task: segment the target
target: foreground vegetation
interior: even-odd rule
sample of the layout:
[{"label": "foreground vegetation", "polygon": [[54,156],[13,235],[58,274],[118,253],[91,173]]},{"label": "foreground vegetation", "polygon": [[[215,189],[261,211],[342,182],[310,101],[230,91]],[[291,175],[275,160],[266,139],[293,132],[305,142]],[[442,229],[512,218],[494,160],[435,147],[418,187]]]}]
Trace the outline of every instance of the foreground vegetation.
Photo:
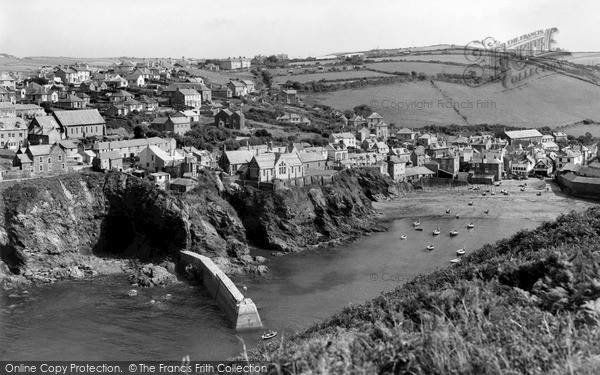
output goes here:
[{"label": "foreground vegetation", "polygon": [[569,213],[532,231],[521,231],[511,238],[489,245],[465,257],[459,265],[424,276],[364,304],[347,308],[340,313],[296,336],[272,343],[249,354],[249,359],[272,361],[285,373],[325,373],[494,374],[597,374],[600,368],[600,272],[600,208],[596,207],[581,213]]}]

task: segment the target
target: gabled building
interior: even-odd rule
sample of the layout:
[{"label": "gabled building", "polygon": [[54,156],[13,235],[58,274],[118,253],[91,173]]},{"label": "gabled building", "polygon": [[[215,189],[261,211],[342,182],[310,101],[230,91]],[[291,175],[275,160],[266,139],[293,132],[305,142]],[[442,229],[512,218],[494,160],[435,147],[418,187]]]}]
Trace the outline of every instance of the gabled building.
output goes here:
[{"label": "gabled building", "polygon": [[60,98],[55,104],[56,107],[64,109],[82,109],[86,107],[86,104],[84,100],[75,95],[71,94],[67,94],[64,98]]},{"label": "gabled building", "polygon": [[396,134],[397,139],[404,142],[414,142],[417,133],[408,128],[401,128]]},{"label": "gabled building", "polygon": [[29,125],[28,130],[28,140],[29,144],[34,145],[47,144],[45,145],[57,143],[63,139],[63,135],[61,131],[61,127],[53,116],[40,116],[34,118]]},{"label": "gabled building", "polygon": [[172,103],[175,105],[187,106],[197,108],[201,107],[202,101],[202,95],[194,89],[182,89],[178,88],[172,95]]},{"label": "gabled building", "polygon": [[387,158],[387,171],[389,176],[395,181],[400,182],[405,180],[406,176],[406,162],[405,162],[396,156],[390,155]]},{"label": "gabled building", "polygon": [[18,117],[13,117],[11,118],[0,118],[0,148],[16,150],[27,143],[27,135],[28,133],[26,121]]},{"label": "gabled building", "polygon": [[233,175],[239,172],[245,171],[248,165],[252,159],[255,155],[255,152],[248,150],[238,150],[234,151],[224,151],[221,156],[218,162],[219,167],[229,175]]},{"label": "gabled building", "polygon": [[581,152],[575,151],[568,149],[556,153],[556,168],[560,170],[567,164],[582,165],[583,163],[583,156]]},{"label": "gabled building", "polygon": [[172,132],[181,136],[185,135],[185,133],[191,130],[191,125],[190,120],[186,117],[173,117],[171,116],[167,117],[158,117],[153,120],[150,127],[160,132]]},{"label": "gabled building", "polygon": [[510,146],[516,141],[524,141],[541,142],[543,136],[538,130],[534,129],[525,129],[527,130],[507,131],[504,132],[504,137],[508,142]]},{"label": "gabled building", "polygon": [[232,92],[233,97],[242,97],[246,95],[247,95],[247,91],[246,86],[243,82],[239,81],[230,81],[227,85],[227,86]]},{"label": "gabled building", "polygon": [[241,110],[237,110],[233,111],[227,108],[219,111],[215,116],[215,120],[214,125],[231,129],[246,129],[245,120],[245,116]]},{"label": "gabled building", "polygon": [[298,103],[297,95],[297,91],[295,90],[282,90],[278,93],[277,97],[277,101],[281,103],[294,105]]},{"label": "gabled building", "polygon": [[311,120],[306,117],[306,116],[294,113],[287,113],[283,115],[276,118],[276,121],[287,124],[300,124],[309,125],[311,124]]},{"label": "gabled building", "polygon": [[329,142],[335,144],[339,143],[343,143],[346,147],[349,147],[356,148],[356,138],[353,133],[345,132],[343,133],[332,133],[329,138]]},{"label": "gabled building", "polygon": [[97,109],[87,109],[83,110],[55,111],[54,110],[53,115],[60,127],[62,133],[66,139],[78,139],[86,137],[102,136],[106,134],[106,126],[104,118],[100,114]]},{"label": "gabled building", "polygon": [[354,114],[349,120],[348,118],[348,125],[351,127],[356,129],[357,128],[366,124],[367,122],[362,116]]},{"label": "gabled building", "polygon": [[374,129],[375,127],[378,123],[383,121],[383,117],[377,113],[376,112],[372,112],[366,119],[367,125],[370,129]]},{"label": "gabled building", "polygon": [[123,167],[123,160],[121,156],[118,152],[114,151],[107,151],[105,152],[101,152],[96,154],[92,161],[92,166],[94,170],[99,171],[111,170],[118,171],[122,171]]},{"label": "gabled building", "polygon": [[22,148],[18,150],[13,161],[13,165],[24,171],[29,170],[32,176],[56,175],[67,171],[66,160],[66,154],[56,143],[51,145],[31,145],[24,149]]},{"label": "gabled building", "polygon": [[334,162],[338,162],[344,160],[348,158],[348,151],[346,145],[342,143],[329,143],[325,148],[328,154],[328,159]]}]

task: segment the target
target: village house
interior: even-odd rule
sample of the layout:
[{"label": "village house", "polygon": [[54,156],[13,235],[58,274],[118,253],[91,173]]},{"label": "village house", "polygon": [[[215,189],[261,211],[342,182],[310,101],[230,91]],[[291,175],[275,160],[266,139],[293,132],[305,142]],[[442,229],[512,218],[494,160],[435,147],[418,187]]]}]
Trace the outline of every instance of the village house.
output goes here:
[{"label": "village house", "polygon": [[503,174],[503,160],[493,153],[479,153],[474,155],[470,163],[470,181],[473,183],[486,183],[490,184],[496,181],[500,181]]},{"label": "village house", "polygon": [[46,87],[33,82],[28,84],[25,88],[21,89],[20,92],[19,98],[24,102],[40,104],[43,102],[56,102],[58,99],[58,93],[55,91],[51,91]]},{"label": "village house", "polygon": [[169,190],[178,191],[176,192],[184,193],[189,191],[193,189],[197,186],[198,186],[198,182],[190,178],[177,178],[172,180],[171,180],[169,184]]},{"label": "village house", "polygon": [[415,166],[413,167],[406,167],[405,175],[405,179],[407,182],[411,182],[418,181],[424,178],[432,177],[436,173],[423,166]]},{"label": "village house", "polygon": [[562,169],[565,165],[570,163],[576,165],[583,165],[583,156],[580,152],[567,149],[556,154],[556,167],[558,170]]},{"label": "village house", "polygon": [[411,161],[410,157],[411,153],[411,151],[406,148],[402,147],[398,148],[392,148],[390,149],[390,153],[406,164],[410,163]]},{"label": "village house", "polygon": [[190,120],[186,117],[175,117],[169,116],[167,117],[158,117],[153,120],[151,124],[151,128],[156,130],[159,132],[172,132],[181,136],[182,136],[191,129],[191,125]]},{"label": "village house", "polygon": [[199,150],[194,147],[191,146],[187,147],[182,148],[184,152],[192,154],[196,158],[197,162],[198,168],[215,168],[216,166],[215,160],[213,156],[209,151],[205,150]]},{"label": "village house", "polygon": [[179,111],[172,116],[175,117],[184,117],[188,119],[191,123],[196,122],[200,120],[200,111],[201,110],[198,109],[194,110],[187,110]]},{"label": "village house", "polygon": [[328,154],[328,160],[331,160],[335,162],[340,162],[338,161],[344,160],[348,158],[348,151],[346,145],[342,143],[329,143],[325,148]]},{"label": "village house", "polygon": [[202,102],[202,95],[193,89],[184,89],[178,88],[172,95],[172,103],[175,105],[185,106],[192,107],[196,108],[201,106]]},{"label": "village house", "polygon": [[219,127],[223,127],[231,129],[245,129],[245,116],[241,110],[237,110],[233,111],[227,108],[219,111],[215,116],[215,120],[214,124]]},{"label": "village house", "polygon": [[549,177],[552,175],[554,167],[554,163],[552,159],[550,157],[546,157],[538,160],[536,162],[534,166],[533,171],[535,175],[539,175],[547,177]]},{"label": "village house", "polygon": [[16,79],[8,73],[4,72],[0,72],[0,87],[2,87],[9,90],[13,90],[14,91],[16,87]]},{"label": "village house", "polygon": [[300,124],[309,125],[311,124],[311,120],[306,117],[306,116],[294,113],[287,113],[283,115],[276,118],[276,119],[279,123],[290,124]]},{"label": "village house", "polygon": [[256,91],[254,82],[250,80],[242,80],[241,82],[244,84],[246,91],[247,94],[250,94],[255,92]]},{"label": "village house", "polygon": [[400,182],[405,180],[406,174],[406,163],[396,156],[390,155],[387,158],[387,174],[395,181]]},{"label": "village house", "polygon": [[561,142],[567,142],[568,140],[568,135],[565,133],[561,131],[556,131],[558,132],[553,132],[552,134],[554,138],[554,142],[558,143]]},{"label": "village house", "polygon": [[0,118],[0,148],[16,150],[27,143],[28,131],[26,121],[18,117],[13,117],[9,118]]},{"label": "village house", "polygon": [[141,95],[138,101],[141,104],[144,111],[154,111],[158,110],[159,106],[158,101],[145,95]]},{"label": "village house", "polygon": [[69,94],[62,98],[59,98],[57,102],[55,104],[56,107],[64,109],[82,109],[86,107],[86,105],[85,101],[77,96],[72,94]]},{"label": "village house", "polygon": [[15,113],[16,117],[19,117],[28,120],[32,119],[38,116],[46,116],[47,114],[44,109],[38,105],[34,104],[14,104],[15,108]]},{"label": "village house", "polygon": [[219,61],[219,65],[220,69],[226,70],[230,70],[247,69],[251,67],[251,60],[246,58],[230,58]]},{"label": "village house", "polygon": [[13,160],[13,166],[18,168],[23,171],[29,171],[32,176],[56,175],[57,174],[63,173],[67,170],[66,161],[66,154],[56,143],[51,145],[31,145],[24,149],[22,148],[18,150]]},{"label": "village house", "polygon": [[233,175],[239,172],[244,172],[252,159],[256,154],[256,152],[248,150],[237,150],[235,151],[224,151],[219,159],[218,163],[219,167],[229,175]]},{"label": "village house", "polygon": [[96,152],[95,154],[92,150],[86,150],[82,149],[78,152],[81,157],[82,163],[86,164],[87,165],[91,165],[93,161],[93,160],[96,156]]},{"label": "village house", "polygon": [[343,132],[345,133],[332,133],[329,138],[329,142],[335,144],[339,143],[343,143],[346,147],[349,147],[356,148],[356,138],[353,134],[348,132]]},{"label": "village house", "polygon": [[110,102],[115,103],[123,102],[128,99],[133,99],[134,95],[124,90],[120,90],[114,93],[109,93],[107,94]]},{"label": "village house", "polygon": [[527,176],[532,172],[535,165],[535,160],[531,155],[523,154],[517,157],[513,157],[511,163],[511,171],[512,175],[516,175]]},{"label": "village house", "polygon": [[386,141],[389,136],[389,128],[387,124],[382,121],[375,125],[375,133],[378,138],[384,140],[382,141]]},{"label": "village house", "polygon": [[136,69],[136,70],[131,73],[125,75],[123,78],[127,80],[128,84],[128,87],[144,87],[145,85],[145,81],[144,74],[140,71]]},{"label": "village house", "polygon": [[92,151],[96,153],[111,151],[117,151],[122,158],[135,157],[139,157],[141,151],[150,146],[154,146],[159,148],[168,153],[176,149],[176,141],[172,138],[168,138],[164,139],[159,137],[152,137],[150,138],[130,139],[130,140],[107,142],[95,142],[92,147]]},{"label": "village house", "polygon": [[53,144],[58,142],[63,139],[63,137],[60,126],[53,116],[40,116],[34,118],[29,125],[28,132],[28,142],[33,145],[46,144]]},{"label": "village house", "polygon": [[417,138],[417,140],[416,144],[419,146],[428,147],[432,144],[437,142],[437,136],[431,134],[425,133],[427,134],[423,134]]},{"label": "village house", "polygon": [[155,145],[148,146],[140,152],[140,165],[145,169],[151,172],[156,172],[165,171],[165,168],[172,166],[177,166],[185,161],[185,154],[181,152],[177,152],[174,150],[168,153]]},{"label": "village house", "polygon": [[218,86],[214,85],[216,86],[211,87],[211,92],[212,96],[220,98],[232,98],[233,96],[233,91],[229,88],[226,86]]},{"label": "village house", "polygon": [[410,157],[411,163],[413,167],[422,166],[428,161],[429,161],[429,157],[426,155],[425,148],[422,146],[417,146],[412,152]]},{"label": "village house", "polygon": [[0,102],[4,102],[13,103],[13,105],[16,101],[16,95],[15,91],[9,90],[5,88],[0,86]]},{"label": "village house", "polygon": [[54,76],[60,78],[62,83],[67,84],[79,84],[90,79],[90,70],[80,67],[72,66],[70,67],[57,67],[54,71]]},{"label": "village house", "polygon": [[0,118],[13,117],[17,117],[16,114],[16,109],[15,104],[14,104],[10,102],[4,102],[0,101]]},{"label": "village house", "polygon": [[297,153],[264,153],[254,156],[248,165],[247,179],[262,182],[270,182],[274,180],[287,180],[293,178],[304,177],[304,169],[303,164]]},{"label": "village house", "polygon": [[372,112],[366,119],[367,125],[370,129],[375,129],[375,127],[378,123],[383,121],[383,117],[377,113],[376,112]]},{"label": "village house", "polygon": [[297,91],[295,90],[282,90],[278,93],[277,97],[277,101],[281,103],[294,105],[298,103],[297,95]]},{"label": "village house", "polygon": [[123,167],[123,161],[122,157],[118,152],[114,151],[107,151],[105,152],[101,152],[96,154],[92,161],[92,166],[94,170],[98,171],[113,170],[118,171],[122,171]]},{"label": "village house", "polygon": [[305,172],[312,170],[324,170],[327,164],[328,154],[325,150],[325,152],[299,152],[298,155],[302,163]]},{"label": "village house", "polygon": [[360,142],[362,143],[370,138],[371,134],[371,130],[366,127],[362,127],[359,131],[358,133],[360,138]]},{"label": "village house", "polygon": [[354,114],[349,120],[348,118],[348,125],[354,129],[356,129],[361,126],[367,123],[367,122],[362,116]]},{"label": "village house", "polygon": [[87,137],[102,136],[106,134],[106,126],[104,118],[100,114],[97,109],[87,109],[85,110],[57,111],[52,112],[54,117],[61,128],[61,131],[67,139],[78,139]]},{"label": "village house", "polygon": [[232,92],[233,97],[242,97],[246,95],[247,95],[246,86],[240,81],[230,81],[227,85],[227,86]]},{"label": "village house", "polygon": [[417,133],[408,128],[401,128],[396,134],[396,138],[402,142],[414,142]]}]

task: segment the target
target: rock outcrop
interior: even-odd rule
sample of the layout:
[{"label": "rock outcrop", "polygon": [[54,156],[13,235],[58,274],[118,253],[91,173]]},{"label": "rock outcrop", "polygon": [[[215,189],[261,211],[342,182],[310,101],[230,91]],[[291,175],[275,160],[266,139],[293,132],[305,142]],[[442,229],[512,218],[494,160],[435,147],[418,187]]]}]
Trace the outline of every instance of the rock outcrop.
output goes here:
[{"label": "rock outcrop", "polygon": [[384,229],[375,223],[371,200],[400,193],[397,185],[377,173],[364,170],[340,172],[330,185],[267,192],[251,188],[225,188],[213,173],[205,172],[199,174],[199,187],[184,195],[160,190],[147,181],[121,173],[80,173],[14,183],[4,183],[0,189],[0,279],[12,286],[24,281],[47,282],[65,278],[75,278],[134,270],[139,284],[157,285],[169,280],[159,268],[139,269],[178,261],[180,250],[188,250],[211,257],[226,273],[247,272],[262,275],[268,271],[267,266],[249,256],[248,242],[265,248],[288,252],[351,238],[359,234]]}]

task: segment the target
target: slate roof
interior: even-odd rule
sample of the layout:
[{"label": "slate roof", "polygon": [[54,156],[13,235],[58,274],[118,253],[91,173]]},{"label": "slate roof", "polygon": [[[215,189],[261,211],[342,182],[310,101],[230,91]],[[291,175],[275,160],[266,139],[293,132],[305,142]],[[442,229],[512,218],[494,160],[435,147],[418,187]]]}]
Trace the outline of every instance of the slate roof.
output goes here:
[{"label": "slate roof", "polygon": [[101,124],[105,124],[105,120],[100,114],[97,109],[88,109],[86,110],[58,111],[55,111],[53,114],[56,119],[60,125],[65,126],[94,125]]}]

